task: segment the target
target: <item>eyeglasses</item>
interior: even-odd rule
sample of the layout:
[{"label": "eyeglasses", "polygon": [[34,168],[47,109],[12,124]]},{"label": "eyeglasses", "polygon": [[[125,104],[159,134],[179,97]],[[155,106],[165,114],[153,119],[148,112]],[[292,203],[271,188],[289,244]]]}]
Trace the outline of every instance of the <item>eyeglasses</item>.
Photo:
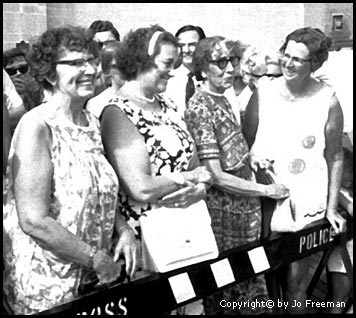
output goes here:
[{"label": "eyeglasses", "polygon": [[18,73],[16,72],[20,72],[21,74],[25,74],[28,70],[28,65],[23,65],[25,66],[22,66],[18,68],[11,68],[5,69],[7,73],[11,76],[15,75],[16,74]]},{"label": "eyeglasses", "polygon": [[229,59],[225,57],[218,60],[208,60],[208,62],[216,64],[220,69],[225,69],[227,66],[229,61],[230,63],[231,61],[232,66],[236,66],[238,65],[240,61],[240,57],[236,56],[233,56],[229,58]]},{"label": "eyeglasses", "polygon": [[292,60],[295,65],[302,65],[307,62],[311,60],[312,59],[305,59],[297,57],[291,56],[287,53],[288,54],[284,54],[280,57],[281,61],[285,63],[289,61],[290,60]]},{"label": "eyeglasses", "polygon": [[82,59],[66,60],[62,60],[57,62],[57,64],[61,64],[73,66],[80,68],[83,68],[87,63],[93,67],[97,67],[98,65],[98,59],[93,57],[91,57],[87,59]]}]

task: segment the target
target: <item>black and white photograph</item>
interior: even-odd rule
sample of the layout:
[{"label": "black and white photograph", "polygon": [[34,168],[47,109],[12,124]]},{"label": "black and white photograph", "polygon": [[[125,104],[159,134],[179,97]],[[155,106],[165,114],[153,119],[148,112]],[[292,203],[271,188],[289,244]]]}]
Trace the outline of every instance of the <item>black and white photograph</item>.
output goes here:
[{"label": "black and white photograph", "polygon": [[133,315],[138,317],[177,315],[256,315],[353,314],[353,3],[3,3],[3,315]]}]

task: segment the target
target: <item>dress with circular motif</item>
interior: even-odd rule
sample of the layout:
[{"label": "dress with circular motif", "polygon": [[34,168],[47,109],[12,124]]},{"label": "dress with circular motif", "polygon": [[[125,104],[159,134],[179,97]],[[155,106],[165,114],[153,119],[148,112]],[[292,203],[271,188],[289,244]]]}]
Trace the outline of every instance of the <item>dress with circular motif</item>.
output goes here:
[{"label": "dress with circular motif", "polygon": [[294,159],[289,165],[289,171],[293,174],[299,174],[303,172],[305,168],[305,164],[304,160],[300,159]]}]

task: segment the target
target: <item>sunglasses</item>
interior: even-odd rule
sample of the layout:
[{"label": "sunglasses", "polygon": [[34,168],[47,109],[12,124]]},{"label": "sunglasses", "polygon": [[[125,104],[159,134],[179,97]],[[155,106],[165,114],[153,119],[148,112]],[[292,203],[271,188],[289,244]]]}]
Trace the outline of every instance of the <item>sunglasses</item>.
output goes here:
[{"label": "sunglasses", "polygon": [[25,74],[28,70],[28,65],[24,66],[22,66],[18,68],[11,68],[5,69],[7,73],[11,76],[15,75],[16,74],[18,73],[16,72],[20,72],[21,74]]},{"label": "sunglasses", "polygon": [[218,60],[208,60],[208,62],[216,64],[220,69],[225,69],[230,61],[233,67],[234,65],[234,67],[238,65],[240,61],[240,57],[236,56],[233,56],[229,58],[229,59],[225,57]]}]

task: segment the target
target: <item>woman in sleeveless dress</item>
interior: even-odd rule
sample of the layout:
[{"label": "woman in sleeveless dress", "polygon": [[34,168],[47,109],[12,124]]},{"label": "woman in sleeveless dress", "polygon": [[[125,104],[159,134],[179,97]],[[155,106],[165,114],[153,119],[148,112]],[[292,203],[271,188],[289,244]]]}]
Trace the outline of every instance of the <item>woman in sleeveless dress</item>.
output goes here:
[{"label": "woman in sleeveless dress", "polygon": [[[83,108],[87,99],[93,96],[98,53],[91,36],[81,27],[68,27],[49,29],[33,45],[30,57],[31,66],[37,80],[52,93],[49,101],[24,114],[15,131],[11,145],[7,175],[8,183],[3,221],[4,271],[3,290],[14,314],[34,314],[72,300],[78,295],[78,287],[84,274],[94,270],[101,283],[109,283],[120,276],[121,266],[113,260],[113,239],[114,227],[120,227],[119,220],[116,216],[118,181],[114,171],[105,158],[100,133],[98,120]],[[120,250],[115,249],[115,258],[118,259]]]},{"label": "woman in sleeveless dress", "polygon": [[[149,28],[142,28],[129,32],[122,43],[121,49],[116,54],[117,67],[125,77],[127,81],[120,91],[120,97],[113,98],[103,110],[101,120],[101,127],[103,142],[109,160],[116,172],[122,186],[119,193],[118,203],[122,214],[127,222],[127,227],[134,230],[141,243],[140,218],[143,213],[160,206],[171,207],[186,207],[206,197],[206,190],[211,180],[211,175],[205,167],[201,167],[198,160],[194,142],[177,112],[177,108],[171,101],[164,99],[161,94],[166,90],[167,83],[178,57],[179,47],[177,40],[174,36],[159,26],[154,26]],[[135,268],[140,269],[137,273],[136,279],[149,274],[146,265],[146,254],[142,254],[141,259],[135,263]],[[189,307],[188,312],[200,314],[202,307],[198,305]],[[175,193],[171,199],[163,200],[164,196]]]},{"label": "woman in sleeveless dress", "polygon": [[[338,192],[340,188],[343,158],[341,141],[343,128],[343,118],[342,111],[333,89],[325,84],[314,79],[310,75],[320,67],[327,58],[331,40],[318,29],[306,27],[296,30],[287,36],[286,40],[280,50],[281,55],[280,60],[283,76],[273,81],[259,82],[258,93],[253,95],[246,110],[244,134],[251,148],[253,166],[267,167],[273,162],[273,168],[278,180],[284,183],[290,190],[290,200],[292,208],[293,222],[289,226],[281,219],[276,220],[272,217],[271,228],[282,232],[295,231],[316,220],[327,217],[337,234],[345,229],[345,220],[337,213],[338,199]],[[305,310],[307,272],[309,264],[309,258],[305,258],[290,264],[287,271],[287,285],[284,291],[285,300],[292,304],[296,301],[300,301],[302,306],[288,307],[288,312],[301,312]]]}]

